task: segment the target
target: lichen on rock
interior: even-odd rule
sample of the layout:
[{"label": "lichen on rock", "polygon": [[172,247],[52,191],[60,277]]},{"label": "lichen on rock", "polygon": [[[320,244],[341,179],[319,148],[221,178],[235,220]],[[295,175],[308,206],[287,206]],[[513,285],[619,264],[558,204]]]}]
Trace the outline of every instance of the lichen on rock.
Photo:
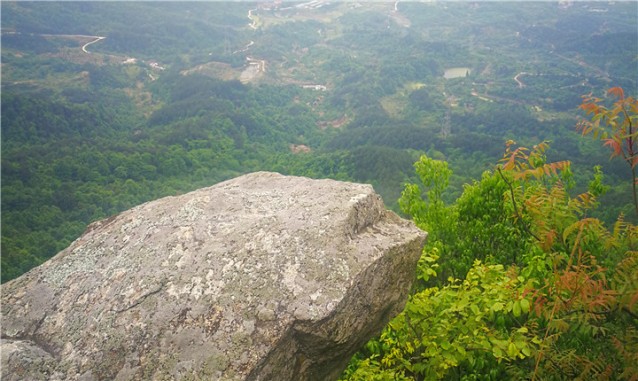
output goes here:
[{"label": "lichen on rock", "polygon": [[286,176],[260,171],[176,197],[167,197],[135,207],[112,218],[92,224],[82,236],[54,258],[2,287],[2,379],[92,380],[199,379],[240,380],[335,380],[354,352],[402,309],[413,280],[416,265],[426,234],[384,208],[382,200],[369,185]]}]

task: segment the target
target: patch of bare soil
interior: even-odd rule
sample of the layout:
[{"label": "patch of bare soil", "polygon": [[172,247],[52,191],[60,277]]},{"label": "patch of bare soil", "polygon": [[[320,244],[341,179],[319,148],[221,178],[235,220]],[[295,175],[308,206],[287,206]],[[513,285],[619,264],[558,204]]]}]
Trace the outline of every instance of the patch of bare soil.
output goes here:
[{"label": "patch of bare soil", "polygon": [[340,128],[342,127],[350,121],[350,118],[346,115],[341,116],[343,117],[334,120],[328,121],[318,121],[317,124],[319,128],[323,130],[327,128],[328,127],[336,128]]},{"label": "patch of bare soil", "polygon": [[240,75],[241,74],[239,70],[235,69],[230,65],[225,63],[213,61],[203,64],[197,66],[190,69],[185,70],[180,73],[183,75],[188,75],[196,73],[216,78],[223,80],[228,80],[239,79]]},{"label": "patch of bare soil", "polygon": [[290,144],[289,147],[290,151],[294,154],[304,153],[308,153],[312,151],[311,148],[305,145],[301,144],[298,145],[294,144]]}]

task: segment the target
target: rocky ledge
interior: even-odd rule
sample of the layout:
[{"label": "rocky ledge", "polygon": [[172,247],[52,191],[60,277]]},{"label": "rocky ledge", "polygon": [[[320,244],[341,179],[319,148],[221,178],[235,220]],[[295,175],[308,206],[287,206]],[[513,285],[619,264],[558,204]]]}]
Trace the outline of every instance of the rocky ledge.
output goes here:
[{"label": "rocky ledge", "polygon": [[384,208],[381,198],[368,185],[285,176],[260,171],[176,197],[168,197],[150,202],[89,226],[86,232],[56,257],[2,287],[2,380],[335,380],[356,350],[403,308],[426,234]]}]

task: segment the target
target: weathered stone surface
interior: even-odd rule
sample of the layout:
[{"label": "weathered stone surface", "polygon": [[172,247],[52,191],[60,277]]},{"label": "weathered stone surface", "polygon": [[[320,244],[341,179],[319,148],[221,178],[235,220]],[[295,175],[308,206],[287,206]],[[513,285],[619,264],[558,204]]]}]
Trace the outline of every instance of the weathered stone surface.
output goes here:
[{"label": "weathered stone surface", "polygon": [[79,239],[48,262],[2,287],[2,380],[288,380],[323,380],[336,378],[353,352],[403,307],[425,236],[412,224],[385,210],[380,198],[370,186],[326,180],[314,180],[261,172],[241,177],[177,197],[169,197],[143,204],[112,218],[92,224]]}]

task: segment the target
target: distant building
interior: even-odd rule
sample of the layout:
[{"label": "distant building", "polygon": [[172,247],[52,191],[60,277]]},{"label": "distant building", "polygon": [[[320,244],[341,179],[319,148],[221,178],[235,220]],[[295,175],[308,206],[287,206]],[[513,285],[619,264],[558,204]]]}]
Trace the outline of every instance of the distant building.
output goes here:
[{"label": "distant building", "polygon": [[165,68],[161,66],[156,62],[149,62],[149,66],[153,69],[161,70],[165,70]]}]

